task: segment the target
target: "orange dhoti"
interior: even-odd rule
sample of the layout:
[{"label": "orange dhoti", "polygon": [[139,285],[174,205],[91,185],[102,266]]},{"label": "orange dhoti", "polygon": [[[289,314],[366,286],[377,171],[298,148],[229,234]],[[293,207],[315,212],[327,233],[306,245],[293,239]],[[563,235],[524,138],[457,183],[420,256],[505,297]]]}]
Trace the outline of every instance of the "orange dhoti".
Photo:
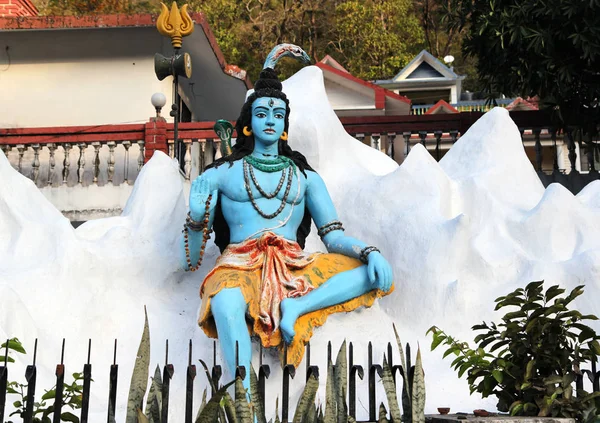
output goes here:
[{"label": "orange dhoti", "polygon": [[[247,240],[239,244],[232,244],[227,247],[203,282],[200,291],[202,301],[199,317],[199,325],[209,337],[217,338],[217,330],[211,311],[210,299],[223,289],[232,288],[240,288],[248,306],[247,313],[249,334],[259,336],[263,346],[283,348],[284,344],[279,327],[281,301],[286,298],[302,296],[321,285],[336,274],[362,266],[359,260],[339,254],[305,253],[296,242],[292,242],[268,231],[259,238]],[[362,306],[370,307],[376,298],[388,294],[376,289],[343,303],[305,314],[296,321],[294,339],[288,347],[288,363],[298,367],[302,360],[306,343],[310,340],[314,328],[323,325],[329,315],[338,312],[348,312]]]}]

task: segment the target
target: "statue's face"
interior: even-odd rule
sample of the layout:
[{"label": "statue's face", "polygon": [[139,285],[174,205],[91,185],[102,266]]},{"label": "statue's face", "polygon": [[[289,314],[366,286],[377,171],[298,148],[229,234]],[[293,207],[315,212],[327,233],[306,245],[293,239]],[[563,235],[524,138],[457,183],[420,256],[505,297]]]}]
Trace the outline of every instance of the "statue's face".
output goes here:
[{"label": "statue's face", "polygon": [[251,125],[255,140],[265,145],[270,145],[277,143],[285,128],[286,105],[283,100],[276,98],[263,97],[255,100],[252,106],[252,116]]}]

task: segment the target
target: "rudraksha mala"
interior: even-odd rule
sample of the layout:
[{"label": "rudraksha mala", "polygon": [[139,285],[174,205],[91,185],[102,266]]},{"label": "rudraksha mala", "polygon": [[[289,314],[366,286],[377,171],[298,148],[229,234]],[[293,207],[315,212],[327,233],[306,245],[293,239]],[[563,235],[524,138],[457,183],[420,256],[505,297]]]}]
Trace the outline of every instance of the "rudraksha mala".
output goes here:
[{"label": "rudraksha mala", "polygon": [[[201,265],[203,258],[205,250],[206,245],[212,231],[208,229],[209,217],[210,213],[209,210],[212,197],[212,193],[208,198],[206,203],[203,224],[201,229],[203,233],[203,239],[197,263],[193,268],[190,256],[189,243],[189,225],[190,227],[188,220],[184,226],[183,232],[184,234],[184,244],[187,264],[188,268],[185,270],[194,272],[194,271],[198,270]],[[194,228],[198,227],[196,224]],[[188,219],[191,220],[191,217]]]}]

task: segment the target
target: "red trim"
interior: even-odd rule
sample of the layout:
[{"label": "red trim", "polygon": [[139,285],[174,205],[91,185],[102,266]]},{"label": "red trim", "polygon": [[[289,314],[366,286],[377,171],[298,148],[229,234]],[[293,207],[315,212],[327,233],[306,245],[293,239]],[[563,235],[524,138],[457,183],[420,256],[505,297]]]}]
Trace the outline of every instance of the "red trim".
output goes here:
[{"label": "red trim", "polygon": [[[0,17],[0,31],[5,30],[39,30],[62,29],[103,28],[128,27],[151,27],[156,25],[157,14],[141,14],[127,15],[123,14],[105,15],[73,16],[46,16],[24,17]],[[228,65],[222,52],[219,47],[215,37],[204,15],[199,12],[194,12],[189,15],[195,23],[201,26],[204,32],[221,68],[225,74],[242,80],[248,89],[253,86],[247,75],[243,78],[239,78],[231,72],[227,72]]]},{"label": "red trim", "polygon": [[329,65],[317,61],[316,66],[322,69],[335,74],[356,83],[374,90],[376,98],[376,108],[377,106],[377,91],[382,90],[384,96],[396,99],[404,102],[410,105],[411,101],[406,97],[397,94],[387,89],[378,86],[370,82],[365,81],[350,74],[350,73],[341,71]]},{"label": "red trim", "polygon": [[447,110],[451,113],[459,113],[459,111],[444,100],[441,99],[425,113],[425,115],[434,114],[433,112],[434,112],[438,109],[443,108]]}]

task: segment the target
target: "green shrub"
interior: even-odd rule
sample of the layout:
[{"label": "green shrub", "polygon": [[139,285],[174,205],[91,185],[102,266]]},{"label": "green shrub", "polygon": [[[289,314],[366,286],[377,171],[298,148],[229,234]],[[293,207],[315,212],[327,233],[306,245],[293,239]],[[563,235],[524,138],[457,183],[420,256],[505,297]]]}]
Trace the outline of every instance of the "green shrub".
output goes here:
[{"label": "green shrub", "polygon": [[527,415],[572,417],[580,421],[594,421],[600,405],[597,401],[600,392],[589,394],[583,390],[573,393],[573,386],[577,377],[583,374],[579,367],[594,360],[600,353],[599,337],[593,329],[581,322],[587,320],[599,320],[593,315],[583,315],[578,311],[568,309],[569,304],[583,293],[583,286],[576,287],[566,296],[561,295],[566,291],[558,286],[552,286],[543,293],[543,281],[532,283],[496,300],[495,310],[512,307],[517,309],[504,314],[501,324],[484,323],[471,327],[475,331],[483,331],[473,339],[478,346],[472,350],[467,343],[458,341],[435,326],[428,330],[433,335],[432,350],[443,344],[447,346],[444,357],[454,354],[455,358],[451,365],[458,373],[459,377],[466,373],[471,393],[478,392],[484,397],[495,395],[498,399],[498,410],[516,415]]}]

